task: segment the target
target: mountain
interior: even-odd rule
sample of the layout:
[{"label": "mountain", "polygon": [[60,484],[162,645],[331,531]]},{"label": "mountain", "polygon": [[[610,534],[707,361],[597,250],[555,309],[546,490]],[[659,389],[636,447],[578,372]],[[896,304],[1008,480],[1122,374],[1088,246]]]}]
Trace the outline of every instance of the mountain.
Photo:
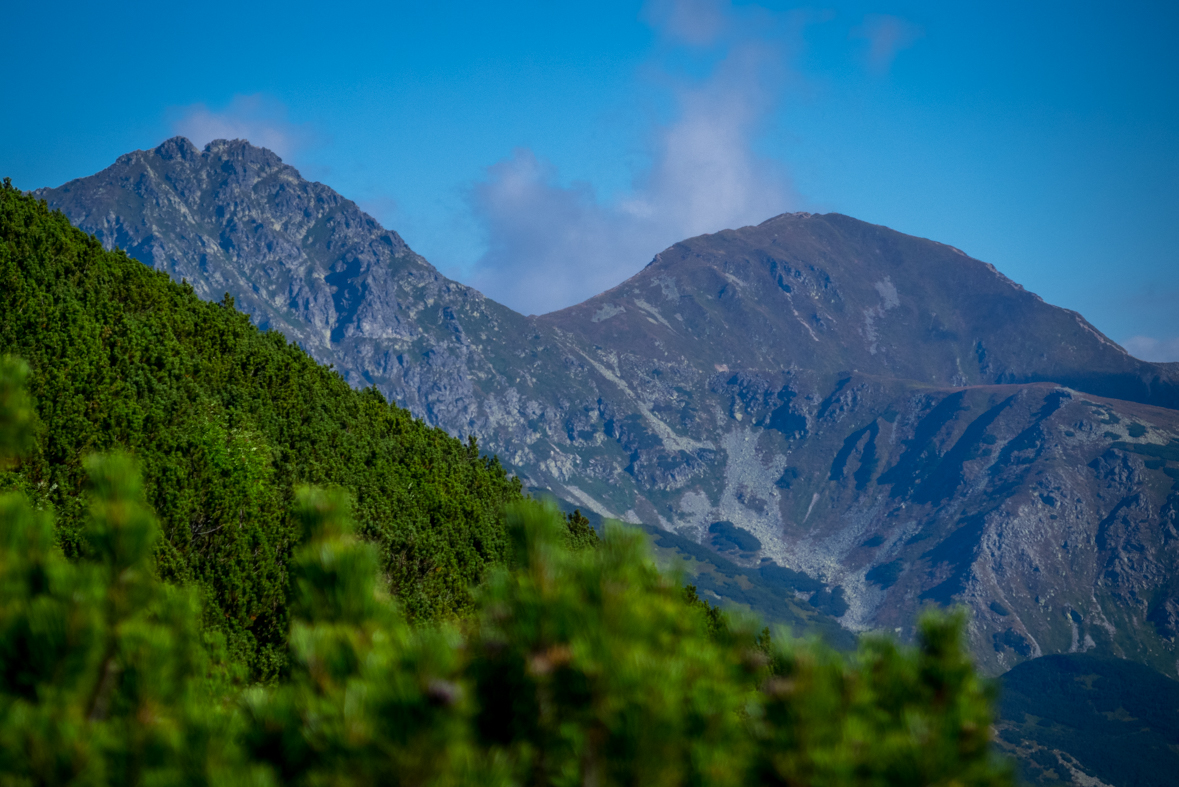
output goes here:
[{"label": "mountain", "polygon": [[540,318],[540,322],[571,332],[598,345],[624,346],[635,355],[689,359],[696,368],[730,366],[744,369],[801,370],[818,379],[837,380],[845,370],[933,385],[962,386],[1049,381],[1098,395],[1174,408],[1179,406],[1179,377],[1172,370],[1134,359],[1074,312],[1050,306],[992,268],[954,248],[834,214],[818,215],[804,213],[779,216],[756,226],[686,240],[657,255],[647,267],[622,285],[576,306]]},{"label": "mountain", "polygon": [[70,217],[73,223],[98,237],[108,249],[118,248],[179,280],[187,281],[201,298],[218,300],[228,291],[260,327],[279,330],[321,361],[333,362],[353,385],[379,384],[385,390],[415,391],[413,400],[400,395],[397,401],[438,423],[456,424],[473,408],[470,376],[491,373],[490,361],[473,348],[467,336],[476,333],[526,334],[528,321],[471,289],[444,278],[400,239],[325,185],[308,182],[271,152],[240,141],[217,141],[200,152],[185,138],[175,138],[150,151],[137,151],[122,157],[96,179],[75,180],[56,190],[35,192]]},{"label": "mountain", "polygon": [[179,138],[122,157],[106,171],[37,193],[83,229],[215,299],[228,291],[259,325],[281,330],[357,386],[369,385],[454,436],[474,435],[527,483],[603,516],[616,516],[654,528],[718,594],[733,598],[753,585],[789,603],[832,611],[852,631],[884,627],[909,637],[917,610],[928,604],[965,603],[974,612],[970,635],[976,659],[995,675],[1034,655],[1086,650],[1135,659],[1176,675],[1179,584],[1175,584],[1179,490],[1179,366],[1135,360],[1075,313],[1054,307],[958,249],[835,214],[786,214],[758,225],[685,240],[665,251],[627,282],[582,304],[541,317],[525,317],[442,275],[352,203],[244,141],[216,141],[201,151]]}]

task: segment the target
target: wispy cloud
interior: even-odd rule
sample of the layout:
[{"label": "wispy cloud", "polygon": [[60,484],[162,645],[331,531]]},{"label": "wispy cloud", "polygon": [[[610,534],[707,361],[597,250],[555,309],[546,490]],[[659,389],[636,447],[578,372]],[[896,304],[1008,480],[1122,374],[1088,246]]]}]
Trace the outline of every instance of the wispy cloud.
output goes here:
[{"label": "wispy cloud", "polygon": [[868,14],[864,19],[862,24],[851,31],[852,37],[867,40],[867,64],[870,71],[879,74],[888,73],[899,52],[914,45],[925,34],[921,27],[899,17],[879,14]]},{"label": "wispy cloud", "polygon": [[1164,339],[1140,335],[1131,337],[1122,342],[1122,346],[1132,355],[1142,360],[1154,362],[1179,362],[1179,337]]},{"label": "wispy cloud", "polygon": [[261,94],[235,96],[223,109],[213,110],[203,103],[176,108],[170,111],[173,118],[170,124],[174,133],[187,137],[195,144],[202,147],[214,139],[245,139],[257,146],[268,148],[286,161],[314,143],[315,135],[310,125],[290,122],[286,107],[281,102]]},{"label": "wispy cloud", "polygon": [[643,7],[642,18],[665,37],[693,46],[706,46],[712,44],[730,25],[730,11],[725,3],[714,0],[652,0]]},{"label": "wispy cloud", "polygon": [[[754,8],[738,10],[719,2],[659,0],[648,5],[643,15],[655,28],[662,42],[649,71],[675,105],[674,118],[650,129],[650,165],[636,176],[629,191],[610,200],[601,199],[590,183],[563,183],[554,166],[526,147],[488,169],[486,178],[471,189],[470,204],[487,237],[487,250],[476,265],[471,283],[493,298],[526,313],[541,313],[571,305],[625,280],[666,246],[687,237],[758,222],[793,208],[798,202],[783,167],[757,154],[754,144],[780,99],[789,51],[787,29],[792,19]],[[706,66],[706,76],[693,78],[676,75],[666,64],[687,56]]]}]

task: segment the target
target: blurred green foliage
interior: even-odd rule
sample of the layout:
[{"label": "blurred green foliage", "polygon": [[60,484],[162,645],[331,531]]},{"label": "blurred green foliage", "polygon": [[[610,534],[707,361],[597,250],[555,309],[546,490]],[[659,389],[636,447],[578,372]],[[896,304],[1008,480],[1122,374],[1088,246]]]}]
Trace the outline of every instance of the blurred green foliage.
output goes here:
[{"label": "blurred green foliage", "polygon": [[750,658],[756,656],[747,637],[735,635],[733,643],[716,641],[709,635],[704,617],[686,607],[679,582],[656,569],[642,533],[609,523],[598,549],[571,552],[564,547],[559,515],[553,509],[526,502],[508,512],[514,567],[495,571],[482,592],[483,614],[469,641],[469,672],[478,710],[475,725],[480,746],[504,758],[520,784],[742,784],[742,767],[753,746],[744,720],[756,689]]},{"label": "blurred green foliage", "polygon": [[379,559],[373,547],[353,537],[349,498],[341,492],[303,489],[298,497],[297,514],[306,538],[296,557],[293,570],[296,580],[290,638],[291,666],[289,678],[279,685],[249,689],[242,698],[244,754],[253,762],[264,763],[279,783],[291,785],[345,785],[446,783],[462,773],[468,751],[467,710],[459,685],[462,655],[458,633],[451,623],[411,627],[381,587],[378,577]]},{"label": "blurred green foliage", "polygon": [[[165,536],[154,543],[158,572],[165,580],[198,588],[207,625],[223,630],[236,657],[250,665],[255,675],[274,675],[281,669],[288,626],[288,565],[298,540],[290,512],[296,489],[304,484],[337,485],[353,497],[358,532],[375,546],[382,574],[407,614],[416,619],[441,619],[471,612],[470,588],[506,554],[502,506],[521,497],[520,485],[471,440],[466,445],[387,403],[375,389],[358,391],[275,332],[260,331],[229,303],[203,303],[192,291],[70,226],[65,217],[6,184],[0,187],[0,354],[18,355],[26,365],[7,360],[0,395],[8,414],[0,424],[0,438],[23,454],[20,463],[0,468],[0,489],[22,489],[38,507],[51,505],[56,513],[56,539],[70,558],[88,554],[85,457],[95,451],[130,450],[141,464],[145,501],[158,517]],[[35,401],[35,411],[23,397],[22,384]]]},{"label": "blurred green foliage", "polygon": [[0,495],[0,783],[8,785],[227,784],[248,780],[251,772],[235,753],[227,722],[231,716],[224,670],[210,654],[225,654],[223,638],[206,639],[200,623],[199,598],[189,590],[160,583],[154,573],[153,545],[161,532],[144,504],[137,474],[128,457],[115,455],[86,462],[93,491],[85,528],[94,547],[85,560],[69,561],[54,543],[51,515],[34,508],[19,492]]},{"label": "blurred green foliage", "polygon": [[771,653],[771,677],[764,685],[762,744],[758,764],[760,783],[786,785],[999,785],[1012,783],[1010,767],[998,764],[991,750],[993,688],[976,675],[961,641],[966,622],[963,614],[927,613],[920,621],[917,647],[903,648],[881,636],[862,637],[858,652],[850,661],[832,651],[795,641],[777,644]]}]

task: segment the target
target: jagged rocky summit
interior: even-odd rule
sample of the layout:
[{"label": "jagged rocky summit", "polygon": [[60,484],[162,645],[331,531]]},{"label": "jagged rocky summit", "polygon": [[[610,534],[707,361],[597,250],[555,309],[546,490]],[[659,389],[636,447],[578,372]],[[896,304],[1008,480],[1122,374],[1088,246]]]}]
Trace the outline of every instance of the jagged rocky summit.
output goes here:
[{"label": "jagged rocky summit", "polygon": [[1085,650],[1132,658],[1175,676],[1179,622],[1179,366],[1135,360],[1076,314],[1050,305],[958,249],[838,215],[785,214],[758,225],[689,239],[664,251],[633,278],[582,304],[541,317],[524,317],[441,274],[351,202],[246,141],[215,141],[202,150],[177,137],[152,150],[130,153],[99,174],[37,192],[81,228],[216,299],[226,292],[261,325],[282,331],[357,385],[373,385],[426,420],[460,436],[472,434],[530,483],[596,513],[645,523],[706,546],[756,577],[801,571],[824,585],[778,583],[779,592],[827,605],[849,629],[889,628],[908,636],[916,613],[925,604],[964,603],[973,610],[972,643],[982,666],[996,674],[1034,655]]}]

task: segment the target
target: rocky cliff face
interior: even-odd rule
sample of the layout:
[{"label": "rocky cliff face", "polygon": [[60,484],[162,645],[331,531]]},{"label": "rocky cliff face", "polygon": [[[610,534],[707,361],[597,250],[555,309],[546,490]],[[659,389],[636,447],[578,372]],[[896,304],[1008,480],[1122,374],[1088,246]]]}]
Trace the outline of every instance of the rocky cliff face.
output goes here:
[{"label": "rocky cliff face", "polygon": [[37,193],[110,248],[117,247],[179,280],[187,280],[201,297],[219,300],[226,292],[262,327],[280,330],[322,362],[333,363],[354,386],[377,384],[418,414],[459,434],[477,406],[476,379],[495,374],[470,337],[501,332],[517,337],[527,333],[526,319],[443,276],[406,246],[403,240],[326,186],[304,180],[274,154],[241,141],[216,141],[201,151],[179,136],[150,151],[128,153],[100,174]]},{"label": "rocky cliff face", "polygon": [[180,138],[123,157],[103,173],[39,193],[80,227],[217,299],[227,291],[262,325],[282,331],[358,385],[374,385],[414,413],[456,435],[472,434],[528,480],[596,513],[651,524],[722,554],[754,578],[788,568],[813,578],[777,584],[778,592],[834,611],[851,630],[886,627],[908,633],[917,610],[927,604],[966,603],[974,613],[972,636],[979,659],[995,673],[1037,654],[1087,649],[1136,658],[1176,675],[1179,585],[1175,584],[1179,456],[1179,372],[1135,360],[1074,313],[1051,306],[957,249],[840,216],[797,214],[676,244],[629,281],[578,306],[538,318],[524,317],[443,276],[350,202],[244,141],[214,142],[201,152]]}]

